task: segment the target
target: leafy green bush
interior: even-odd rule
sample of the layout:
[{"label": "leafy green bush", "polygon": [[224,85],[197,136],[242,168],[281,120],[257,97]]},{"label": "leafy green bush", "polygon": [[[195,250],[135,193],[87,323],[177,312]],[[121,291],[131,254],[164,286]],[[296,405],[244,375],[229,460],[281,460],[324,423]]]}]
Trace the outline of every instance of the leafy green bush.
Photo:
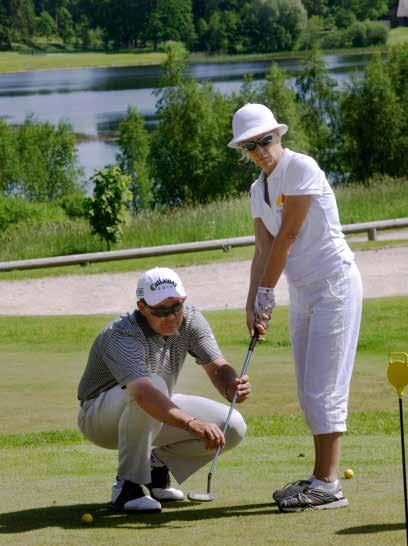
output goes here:
[{"label": "leafy green bush", "polygon": [[4,232],[12,225],[20,222],[31,223],[40,223],[49,220],[54,220],[63,216],[62,212],[56,204],[34,203],[25,201],[21,199],[7,197],[1,194],[0,195],[0,231]]},{"label": "leafy green bush", "polygon": [[122,225],[126,218],[126,206],[132,196],[128,190],[132,178],[123,174],[119,167],[115,166],[110,166],[98,171],[91,179],[94,184],[94,188],[93,197],[88,199],[86,203],[87,210],[87,214],[93,233],[98,235],[106,242],[109,250],[112,243],[116,243],[121,237],[122,233]]},{"label": "leafy green bush", "polygon": [[67,216],[72,218],[85,217],[86,215],[86,198],[84,192],[76,192],[65,196],[59,201],[61,208],[66,212]]},{"label": "leafy green bush", "polygon": [[364,47],[376,45],[385,45],[388,38],[388,30],[386,26],[379,22],[371,21],[356,21],[346,29],[339,29],[324,33],[320,40],[320,47],[323,49],[330,49],[354,47]]}]

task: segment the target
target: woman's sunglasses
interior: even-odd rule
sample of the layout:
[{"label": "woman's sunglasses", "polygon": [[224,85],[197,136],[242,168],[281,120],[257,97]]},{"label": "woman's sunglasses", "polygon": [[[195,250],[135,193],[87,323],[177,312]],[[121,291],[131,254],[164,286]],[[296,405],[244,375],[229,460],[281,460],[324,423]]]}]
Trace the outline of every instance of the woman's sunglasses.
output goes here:
[{"label": "woman's sunglasses", "polygon": [[272,143],[276,134],[272,133],[267,135],[256,141],[240,143],[241,150],[242,148],[244,151],[251,152],[256,150],[257,146],[264,147]]},{"label": "woman's sunglasses", "polygon": [[171,315],[180,313],[182,311],[183,307],[183,302],[179,302],[169,307],[152,307],[146,304],[144,305],[149,308],[150,312],[153,316],[157,318],[162,319],[166,318]]}]

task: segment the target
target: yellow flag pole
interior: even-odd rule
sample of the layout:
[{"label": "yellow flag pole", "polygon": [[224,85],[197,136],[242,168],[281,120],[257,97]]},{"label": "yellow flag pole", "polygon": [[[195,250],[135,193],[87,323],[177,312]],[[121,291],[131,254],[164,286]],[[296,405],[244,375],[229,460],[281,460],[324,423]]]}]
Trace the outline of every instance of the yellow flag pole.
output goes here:
[{"label": "yellow flag pole", "polygon": [[403,399],[404,389],[408,383],[408,354],[400,352],[391,352],[389,358],[389,363],[387,373],[387,377],[390,384],[394,386],[398,396],[399,402],[400,430],[402,455],[403,476],[404,488],[405,514],[406,540],[408,546],[408,503],[406,470],[404,429],[403,406]]}]

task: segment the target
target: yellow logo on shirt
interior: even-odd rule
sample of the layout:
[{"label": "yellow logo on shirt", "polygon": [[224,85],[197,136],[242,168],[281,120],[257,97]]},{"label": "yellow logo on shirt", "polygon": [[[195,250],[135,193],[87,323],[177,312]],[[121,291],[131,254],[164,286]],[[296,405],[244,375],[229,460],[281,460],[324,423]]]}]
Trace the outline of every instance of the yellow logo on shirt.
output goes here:
[{"label": "yellow logo on shirt", "polygon": [[278,196],[275,201],[276,206],[279,207],[283,205],[285,200],[285,196],[286,195],[282,194]]}]

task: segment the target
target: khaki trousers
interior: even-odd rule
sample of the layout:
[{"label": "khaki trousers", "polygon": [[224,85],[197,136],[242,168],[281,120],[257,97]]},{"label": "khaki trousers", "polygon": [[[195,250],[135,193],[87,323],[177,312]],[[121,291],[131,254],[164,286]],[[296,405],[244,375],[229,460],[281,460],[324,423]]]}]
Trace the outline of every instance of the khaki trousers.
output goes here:
[{"label": "khaki trousers", "polygon": [[[159,422],[144,411],[129,395],[126,389],[117,386],[102,393],[95,399],[86,401],[80,409],[78,417],[78,426],[85,437],[93,443],[104,448],[118,450],[119,464],[117,474],[119,478],[143,485],[151,482],[151,452],[153,448],[156,455],[170,470],[177,482],[181,483],[211,460],[215,450],[206,450],[203,441],[197,438],[187,431]],[[215,423],[223,430],[230,406],[205,398],[191,395],[175,394],[171,399],[181,409],[190,415],[204,421]],[[232,414],[229,427],[226,433],[226,443],[222,453],[238,445],[245,435],[246,425],[240,413],[234,410]],[[168,396],[168,390],[164,380],[153,373],[151,378],[156,388]]]}]

